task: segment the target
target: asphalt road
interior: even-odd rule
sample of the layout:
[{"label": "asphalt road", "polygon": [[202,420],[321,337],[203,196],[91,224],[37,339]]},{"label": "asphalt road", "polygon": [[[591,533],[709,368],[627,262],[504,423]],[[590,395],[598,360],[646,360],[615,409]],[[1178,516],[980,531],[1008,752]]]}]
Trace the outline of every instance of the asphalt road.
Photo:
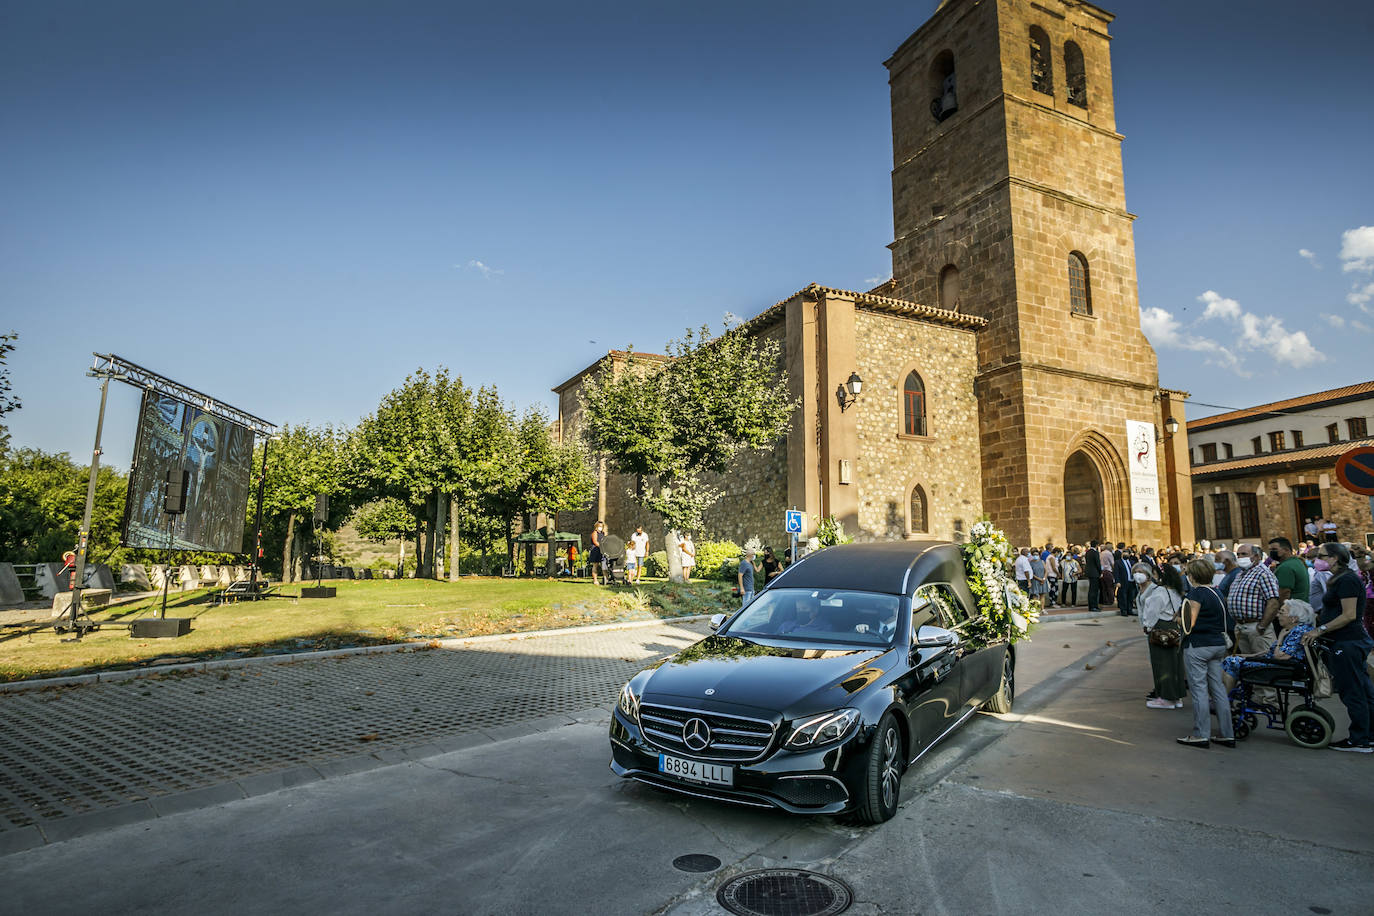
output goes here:
[{"label": "asphalt road", "polygon": [[[854,889],[853,913],[1155,913],[1159,912],[1368,913],[1374,908],[1371,758],[1299,750],[1278,733],[1257,734],[1238,749],[1191,750],[1173,744],[1191,713],[1145,709],[1148,666],[1131,622],[1047,624],[1023,651],[1017,712],[1005,718],[978,716],[905,778],[898,818],[877,828],[860,830],[828,818],[797,818],[694,801],[616,779],[607,768],[606,710],[569,717],[572,724],[110,829],[0,858],[0,911],[20,913],[255,912],[553,914],[720,913],[714,891],[725,877],[756,867],[807,868],[835,876]],[[689,852],[721,858],[722,869],[705,875],[677,871],[672,860]]]}]

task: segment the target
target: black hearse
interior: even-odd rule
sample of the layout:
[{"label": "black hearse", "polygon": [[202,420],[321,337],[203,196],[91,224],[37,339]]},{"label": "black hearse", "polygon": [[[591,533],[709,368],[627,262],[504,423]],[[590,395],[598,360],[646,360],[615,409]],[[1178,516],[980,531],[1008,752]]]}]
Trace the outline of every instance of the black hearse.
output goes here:
[{"label": "black hearse", "polygon": [[944,542],[904,542],[833,546],[792,565],[742,610],[713,619],[715,633],[632,678],[623,688],[611,724],[612,769],[621,776],[684,794],[795,813],[853,812],[865,823],[879,823],[896,813],[902,772],[982,706],[999,713],[1011,710],[1015,655],[1007,635],[982,616],[967,585],[960,548]]}]

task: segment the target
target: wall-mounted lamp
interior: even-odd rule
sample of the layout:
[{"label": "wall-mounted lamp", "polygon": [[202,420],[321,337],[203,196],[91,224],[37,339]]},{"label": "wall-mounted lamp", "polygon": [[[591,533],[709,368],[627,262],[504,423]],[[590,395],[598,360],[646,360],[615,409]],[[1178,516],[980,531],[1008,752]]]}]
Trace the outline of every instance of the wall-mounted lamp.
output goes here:
[{"label": "wall-mounted lamp", "polygon": [[863,381],[856,371],[852,373],[844,384],[837,387],[836,392],[838,402],[842,412],[857,401],[862,389]]},{"label": "wall-mounted lamp", "polygon": [[[1171,437],[1177,433],[1180,425],[1175,417],[1170,416],[1164,423],[1164,431],[1166,436]],[[1157,434],[1156,441],[1162,443],[1165,437]]]}]

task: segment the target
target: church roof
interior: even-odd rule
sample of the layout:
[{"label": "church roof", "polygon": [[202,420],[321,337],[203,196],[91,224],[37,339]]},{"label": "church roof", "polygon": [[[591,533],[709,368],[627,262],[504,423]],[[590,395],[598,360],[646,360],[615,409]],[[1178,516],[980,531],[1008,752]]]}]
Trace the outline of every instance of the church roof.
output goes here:
[{"label": "church roof", "polygon": [[631,356],[637,360],[660,363],[669,361],[669,357],[659,354],[636,351],[632,353],[628,351],[611,349],[607,351],[607,356],[598,358],[590,364],[551,390],[556,393],[560,393],[580,380],[586,375],[597,368],[605,359],[623,360]]},{"label": "church roof", "polygon": [[1288,413],[1325,404],[1361,399],[1374,393],[1374,380],[1357,384],[1259,405],[1254,407],[1230,411],[1212,416],[1189,421],[1187,425],[1189,432],[1195,432],[1214,427],[1227,425],[1263,416]]},{"label": "church roof", "polygon": [[798,297],[815,298],[819,296],[852,298],[857,307],[919,320],[924,320],[956,327],[975,330],[983,327],[989,322],[985,318],[876,294],[828,287],[813,283],[780,301],[749,320],[742,326],[752,331],[764,328],[782,319],[786,303]]}]

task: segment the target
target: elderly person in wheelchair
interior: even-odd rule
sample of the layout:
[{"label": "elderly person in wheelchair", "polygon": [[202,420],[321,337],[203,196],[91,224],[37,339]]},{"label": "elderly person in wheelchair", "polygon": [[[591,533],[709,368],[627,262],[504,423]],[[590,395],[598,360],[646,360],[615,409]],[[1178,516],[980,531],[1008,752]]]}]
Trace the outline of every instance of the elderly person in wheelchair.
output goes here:
[{"label": "elderly person in wheelchair", "polygon": [[1315,612],[1309,603],[1296,599],[1289,599],[1282,607],[1278,616],[1280,634],[1274,645],[1264,652],[1248,656],[1233,655],[1222,659],[1223,679],[1228,692],[1235,687],[1243,672],[1249,673],[1257,670],[1279,666],[1294,667],[1305,664],[1307,648],[1302,641],[1303,635],[1312,631],[1315,625]]}]

